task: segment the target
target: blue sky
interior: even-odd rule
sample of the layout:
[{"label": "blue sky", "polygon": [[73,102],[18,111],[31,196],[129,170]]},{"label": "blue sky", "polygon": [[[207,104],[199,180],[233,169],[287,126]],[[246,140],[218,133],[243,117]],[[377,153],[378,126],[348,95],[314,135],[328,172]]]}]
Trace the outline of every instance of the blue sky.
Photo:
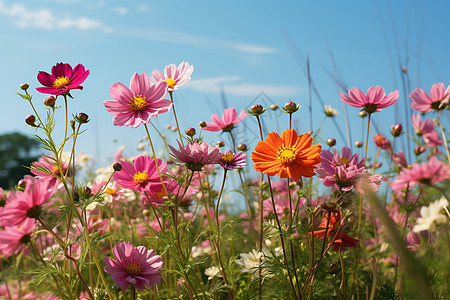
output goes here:
[{"label": "blue sky", "polygon": [[[15,94],[21,82],[28,82],[33,90],[40,85],[35,78],[39,70],[50,72],[51,67],[59,61],[75,65],[81,62],[91,73],[83,85],[85,90],[72,92],[75,100],[69,100],[70,113],[85,112],[92,118],[87,131],[80,139],[78,150],[93,156],[102,164],[110,163],[117,146],[126,145],[125,154],[134,155],[138,140],[146,134],[143,128],[113,127],[112,116],[105,110],[102,102],[111,98],[109,92],[110,86],[118,81],[127,85],[134,72],[151,74],[154,69],[163,70],[167,64],[189,61],[195,67],[191,82],[176,92],[174,98],[181,128],[194,127],[202,120],[209,121],[212,112],[220,114],[230,105],[242,110],[257,102],[282,105],[290,99],[301,104],[303,108],[295,116],[297,130],[306,132],[310,127],[308,80],[305,74],[306,57],[309,57],[312,79],[319,94],[312,94],[313,128],[323,119],[321,100],[339,110],[337,121],[345,134],[344,113],[338,94],[342,87],[359,87],[364,91],[372,85],[381,85],[388,92],[398,89],[401,94],[397,108],[388,108],[374,117],[380,132],[388,134],[389,126],[404,119],[404,101],[409,101],[403,89],[400,68],[407,67],[410,89],[421,87],[428,91],[433,83],[444,82],[447,86],[450,76],[448,12],[450,5],[447,1],[171,1],[118,1],[58,0],[14,1],[0,0],[0,30],[1,104],[3,116],[0,122],[0,134],[13,131],[32,132],[24,123],[24,117],[32,111],[28,105]],[[239,142],[255,145],[257,128],[253,119],[247,118],[238,129]],[[284,130],[287,126],[287,117],[279,112],[263,116],[269,130]],[[348,111],[351,123],[352,141],[361,140],[361,122],[356,116],[358,109],[350,107]],[[339,147],[347,144],[340,137],[333,123],[326,121],[321,134],[322,138],[336,137]],[[166,124],[173,124],[172,114],[168,113],[155,119],[154,124],[175,139],[176,135],[165,128]],[[35,103],[43,110],[42,101],[45,96],[34,91]],[[63,111],[59,110],[56,124],[63,131]],[[229,137],[207,134],[207,140],[212,142]]]}]

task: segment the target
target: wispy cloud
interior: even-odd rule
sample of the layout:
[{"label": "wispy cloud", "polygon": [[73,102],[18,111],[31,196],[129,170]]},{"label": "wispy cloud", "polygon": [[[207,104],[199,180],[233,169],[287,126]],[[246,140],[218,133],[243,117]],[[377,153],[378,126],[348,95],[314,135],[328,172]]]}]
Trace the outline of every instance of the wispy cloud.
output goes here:
[{"label": "wispy cloud", "polygon": [[113,30],[109,27],[98,21],[90,18],[84,17],[73,18],[69,16],[58,16],[48,9],[31,10],[20,4],[13,4],[10,6],[5,5],[2,0],[0,3],[0,14],[11,18],[16,26],[23,28],[36,28],[48,30],[61,30],[75,28],[73,29],[86,30],[100,30],[107,33],[111,33]]},{"label": "wispy cloud", "polygon": [[144,12],[148,10],[148,6],[144,4],[140,5],[137,7],[139,11]]},{"label": "wispy cloud", "polygon": [[121,34],[126,36],[145,39],[162,42],[166,42],[176,44],[188,45],[205,48],[217,48],[244,53],[259,54],[270,54],[279,52],[274,48],[262,45],[250,44],[224,40],[200,36],[181,32],[146,28],[146,30],[135,28],[131,30],[127,29],[122,31]]},{"label": "wispy cloud", "polygon": [[253,84],[249,83],[237,83],[241,81],[241,76],[224,76],[212,78],[192,80],[185,85],[194,90],[209,93],[219,93],[223,90],[227,95],[255,97],[262,92],[272,97],[291,97],[303,92],[304,88],[298,86],[276,85]]},{"label": "wispy cloud", "polygon": [[124,15],[128,13],[128,9],[125,7],[113,7],[112,10],[117,13],[121,15]]}]

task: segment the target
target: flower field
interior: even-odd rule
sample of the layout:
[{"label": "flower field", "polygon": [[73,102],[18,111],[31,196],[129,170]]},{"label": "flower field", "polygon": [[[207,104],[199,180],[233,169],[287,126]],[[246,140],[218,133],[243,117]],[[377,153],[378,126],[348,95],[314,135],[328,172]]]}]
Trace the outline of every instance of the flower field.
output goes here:
[{"label": "flower field", "polygon": [[[336,139],[326,137],[326,128],[339,112],[326,104],[323,109],[324,120],[319,127],[307,132],[296,132],[293,119],[302,106],[294,102],[266,107],[258,103],[245,107],[231,107],[212,115],[209,122],[198,120],[198,128],[187,127],[177,121],[177,92],[195,75],[193,66],[186,62],[166,66],[164,70],[132,75],[129,83],[114,83],[110,89],[111,100],[103,99],[104,108],[111,114],[112,125],[145,133],[141,155],[127,158],[119,148],[110,165],[88,169],[88,158],[77,152],[77,140],[89,127],[90,117],[85,113],[73,113],[69,99],[83,101],[83,83],[92,76],[86,66],[57,63],[50,72],[41,71],[36,75],[41,86],[20,85],[19,99],[28,103],[32,113],[24,119],[45,153],[28,167],[31,173],[18,182],[14,190],[0,190],[0,299],[377,299],[448,299],[450,292],[450,222],[449,201],[450,157],[445,120],[449,117],[450,87],[436,82],[427,92],[417,87],[407,95],[412,131],[406,130],[408,124],[389,124],[382,115],[401,101],[399,91],[385,91],[381,86],[372,86],[365,92],[355,87],[338,95],[344,104],[361,109],[359,115],[350,116],[364,121],[364,140],[336,149]],[[235,133],[245,118],[253,118],[259,141],[252,144],[238,139]],[[172,137],[165,135],[151,122],[161,114],[170,114],[174,124]],[[278,113],[281,132],[265,127],[263,115]],[[204,132],[212,132],[230,139],[231,143],[213,142],[205,138]],[[382,135],[372,123],[378,119],[390,133],[389,137]],[[65,116],[65,125],[55,126],[55,115]],[[55,139],[56,133],[63,134],[63,140]],[[377,154],[368,158],[368,148]],[[231,180],[238,183],[228,189]]]}]

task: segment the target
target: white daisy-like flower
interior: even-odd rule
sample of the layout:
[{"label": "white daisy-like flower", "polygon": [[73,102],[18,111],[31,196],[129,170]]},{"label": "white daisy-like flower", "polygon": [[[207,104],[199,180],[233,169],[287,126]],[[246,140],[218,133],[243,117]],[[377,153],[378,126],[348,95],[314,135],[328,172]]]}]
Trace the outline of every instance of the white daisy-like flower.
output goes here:
[{"label": "white daisy-like flower", "polygon": [[334,108],[329,105],[324,105],[324,112],[327,117],[333,117],[339,115],[339,112]]},{"label": "white daisy-like flower", "polygon": [[264,256],[263,252],[259,252],[253,248],[252,252],[246,253],[242,253],[240,254],[240,258],[235,261],[236,263],[242,267],[241,270],[243,272],[252,273],[256,272],[264,260]]},{"label": "white daisy-like flower", "polygon": [[435,231],[437,225],[444,223],[447,219],[447,217],[441,213],[441,210],[449,205],[449,202],[443,196],[441,199],[434,202],[430,203],[428,207],[426,206],[421,207],[420,212],[421,217],[417,218],[417,223],[413,229],[414,232],[427,231],[425,230],[431,231]]},{"label": "white daisy-like flower", "polygon": [[207,268],[205,271],[205,275],[208,276],[208,280],[212,280],[215,277],[222,277],[221,269],[217,267],[213,266],[214,267]]}]

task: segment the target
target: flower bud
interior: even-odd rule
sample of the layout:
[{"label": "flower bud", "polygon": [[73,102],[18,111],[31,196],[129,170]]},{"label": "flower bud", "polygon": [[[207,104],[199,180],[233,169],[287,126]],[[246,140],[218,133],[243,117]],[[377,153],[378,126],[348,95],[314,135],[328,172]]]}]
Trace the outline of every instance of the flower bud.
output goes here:
[{"label": "flower bud", "polygon": [[402,126],[399,122],[399,124],[393,125],[391,127],[391,134],[395,137],[397,137],[401,135],[402,131]]},{"label": "flower bud", "polygon": [[25,119],[25,123],[31,126],[36,127],[35,123],[36,119],[37,118],[33,115],[28,115]]},{"label": "flower bud", "polygon": [[297,184],[294,180],[293,182],[289,182],[289,187],[292,189],[296,187],[297,185]]},{"label": "flower bud", "polygon": [[414,152],[416,156],[417,156],[423,153],[423,151],[424,153],[426,149],[422,147],[418,146],[416,148],[415,146]]},{"label": "flower bud", "polygon": [[291,101],[288,101],[284,106],[284,107],[283,111],[287,113],[291,114],[299,110],[301,106]]},{"label": "flower bud", "polygon": [[24,179],[20,179],[16,187],[16,189],[24,191],[23,190],[25,189],[26,185],[26,181]]},{"label": "flower bud", "polygon": [[312,130],[308,130],[307,132],[310,136],[314,133],[313,132]]},{"label": "flower bud", "polygon": [[263,106],[259,104],[256,104],[251,107],[251,112],[254,114],[261,114],[264,109],[264,107]]},{"label": "flower bud", "polygon": [[191,136],[189,137],[193,137],[196,133],[196,129],[191,127],[188,127],[185,131],[186,135]]},{"label": "flower bud", "polygon": [[240,143],[239,145],[238,143],[237,150],[242,151],[244,152],[248,150],[248,148],[246,144],[242,143]]},{"label": "flower bud", "polygon": [[168,124],[164,127],[166,127],[166,129],[171,129],[172,127],[172,125]]},{"label": "flower bud", "polygon": [[117,162],[113,164],[113,170],[116,171],[121,171],[122,169],[122,165],[118,162]]},{"label": "flower bud", "polygon": [[327,145],[330,147],[332,147],[336,145],[336,140],[333,138],[331,138],[327,140]]},{"label": "flower bud", "polygon": [[356,141],[355,143],[355,147],[360,148],[364,145],[363,144],[361,141]]},{"label": "flower bud", "polygon": [[70,126],[74,132],[75,130],[75,122],[76,121],[72,120],[68,123],[70,123]]},{"label": "flower bud", "polygon": [[381,167],[383,165],[381,164],[383,163],[379,162],[377,163],[373,166],[375,170],[376,169],[377,169]]},{"label": "flower bud", "polygon": [[83,124],[89,122],[89,116],[87,114],[83,113],[79,113],[75,118],[80,124]]},{"label": "flower bud", "polygon": [[332,274],[337,274],[339,272],[340,268],[338,264],[334,263],[330,263],[327,267],[328,272]]},{"label": "flower bud", "polygon": [[177,131],[177,127],[175,126],[174,126],[169,129],[173,132]]},{"label": "flower bud", "polygon": [[198,122],[200,123],[198,124],[200,128],[205,128],[207,125],[208,124],[204,121],[200,121],[202,122]]},{"label": "flower bud", "polygon": [[89,196],[90,198],[92,194],[91,187],[90,189],[87,185],[84,189],[84,195],[89,198]]},{"label": "flower bud", "polygon": [[25,91],[29,88],[29,84],[28,83],[24,83],[20,85],[20,88]]},{"label": "flower bud", "polygon": [[294,232],[291,236],[291,239],[297,241],[301,238],[301,236],[298,232]]},{"label": "flower bud", "polygon": [[43,105],[50,106],[48,107],[54,106],[55,102],[56,102],[56,98],[53,96],[49,96],[45,98],[43,102],[45,104]]},{"label": "flower bud", "polygon": [[270,107],[270,109],[275,111],[276,110],[280,107],[276,104],[271,104]]},{"label": "flower bud", "polygon": [[216,142],[216,145],[220,147],[226,146],[224,145],[226,144],[222,141],[220,140]]},{"label": "flower bud", "polygon": [[365,110],[361,110],[359,113],[359,115],[361,118],[365,118],[367,116],[367,112]]}]

